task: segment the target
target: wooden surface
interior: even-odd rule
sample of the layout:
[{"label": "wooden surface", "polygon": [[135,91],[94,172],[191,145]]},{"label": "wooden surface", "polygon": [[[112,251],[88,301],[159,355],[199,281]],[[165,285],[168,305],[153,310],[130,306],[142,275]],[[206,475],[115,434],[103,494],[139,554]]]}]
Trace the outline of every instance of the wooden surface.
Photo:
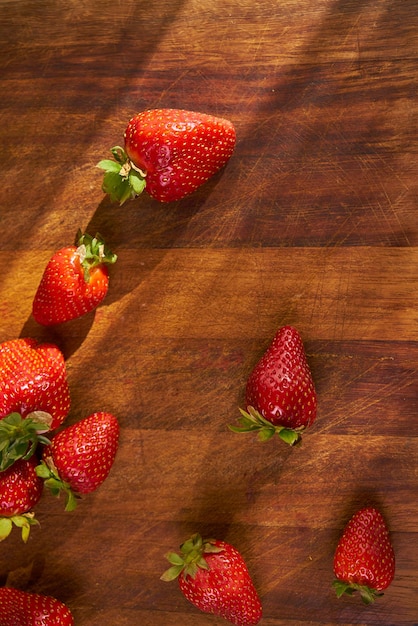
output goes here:
[{"label": "wooden surface", "polygon": [[[417,4],[415,0],[289,0],[266,2],[251,0],[100,1],[87,0],[1,1],[1,82],[0,341],[26,335],[55,341],[66,355],[72,398],[71,423],[96,410],[114,411],[122,427],[120,450],[109,479],[71,514],[63,512],[63,501],[45,495],[36,511],[41,524],[24,546],[17,532],[0,546],[0,581],[59,597],[71,608],[78,626],[221,626],[225,621],[200,613],[184,600],[176,585],[158,580],[167,563],[163,555],[196,531],[231,542],[243,553],[264,604],[263,626],[350,625],[416,626],[418,622],[418,350],[417,87]],[[101,172],[94,167],[121,138],[131,115],[152,107],[182,107],[225,116],[235,123],[238,139],[235,154],[223,172],[187,200],[162,206],[145,195],[121,207],[110,204],[101,191]],[[303,337],[319,395],[319,415],[300,448],[289,449],[277,439],[264,443],[228,432],[227,424],[236,421],[247,376],[280,325],[295,324]],[[73,241],[77,228],[101,232],[120,259],[112,269],[109,296],[96,313],[48,332],[30,318],[32,297],[51,252]],[[391,531],[397,560],[396,580],[373,607],[364,607],[357,598],[337,600],[331,588],[333,553],[340,533],[351,514],[366,502],[380,505]]]}]

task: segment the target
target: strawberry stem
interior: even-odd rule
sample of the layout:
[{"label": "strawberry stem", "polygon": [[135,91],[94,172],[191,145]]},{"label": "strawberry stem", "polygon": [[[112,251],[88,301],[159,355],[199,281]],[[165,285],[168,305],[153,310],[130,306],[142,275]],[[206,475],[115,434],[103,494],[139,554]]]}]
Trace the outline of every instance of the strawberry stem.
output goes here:
[{"label": "strawberry stem", "polygon": [[366,585],[362,585],[352,582],[345,582],[337,579],[332,583],[338,598],[345,594],[349,595],[353,595],[357,591],[359,592],[362,600],[366,605],[372,604],[376,598],[384,595],[383,593],[376,590]]},{"label": "strawberry stem", "polygon": [[84,277],[87,283],[90,279],[90,273],[93,268],[103,264],[111,264],[115,263],[117,259],[117,255],[112,252],[107,246],[102,236],[98,233],[93,237],[88,234],[78,230],[76,237],[75,245],[77,246],[77,254],[84,271]]},{"label": "strawberry stem", "polygon": [[19,459],[29,459],[35,452],[38,443],[49,444],[50,442],[48,438],[42,434],[50,430],[52,420],[52,416],[48,413],[41,411],[36,411],[29,414],[24,418],[19,414],[15,412],[0,420],[0,471],[4,471]]},{"label": "strawberry stem", "polygon": [[67,499],[66,500],[65,511],[73,511],[77,505],[77,499],[79,496],[72,491],[70,484],[62,480],[51,458],[48,458],[46,463],[43,459],[35,469],[37,475],[44,480],[44,484],[55,497],[59,497],[63,491]]},{"label": "strawberry stem", "polygon": [[294,429],[280,425],[274,425],[260,414],[254,407],[248,406],[246,411],[240,408],[241,417],[237,420],[241,426],[227,425],[232,432],[239,433],[243,433],[256,432],[260,441],[266,441],[270,439],[276,434],[286,443],[292,446],[300,442],[303,428]]},{"label": "strawberry stem", "polygon": [[165,555],[171,566],[161,575],[161,580],[168,582],[175,579],[183,572],[184,577],[188,576],[195,577],[199,569],[209,570],[208,564],[204,558],[204,553],[217,553],[222,551],[222,548],[216,546],[213,540],[202,540],[201,534],[196,533],[188,540],[181,545],[180,550],[180,555],[174,552],[170,552]]},{"label": "strawberry stem", "polygon": [[114,160],[109,159],[101,160],[97,165],[98,168],[104,170],[104,176],[102,186],[102,190],[109,195],[112,202],[119,202],[121,206],[127,199],[134,198],[142,193],[146,185],[146,173],[140,169],[131,161],[123,148],[119,146],[115,146],[111,150]]}]

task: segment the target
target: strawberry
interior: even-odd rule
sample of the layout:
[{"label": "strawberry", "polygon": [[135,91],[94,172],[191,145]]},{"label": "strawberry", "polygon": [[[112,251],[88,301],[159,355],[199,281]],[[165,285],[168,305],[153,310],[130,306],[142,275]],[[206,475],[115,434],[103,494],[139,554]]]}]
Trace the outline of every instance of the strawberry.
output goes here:
[{"label": "strawberry", "polygon": [[206,114],[176,109],[154,109],[144,111],[133,117],[129,122],[124,135],[126,149],[116,146],[111,151],[116,160],[103,160],[96,165],[105,171],[102,190],[109,195],[112,201],[119,201],[121,205],[128,199],[139,195],[144,189],[154,198],[161,202],[168,202],[180,199],[196,190],[226,164],[233,152],[236,140],[235,128],[230,121]]},{"label": "strawberry", "polygon": [[299,441],[303,430],[311,425],[316,418],[317,404],[316,392],[300,334],[296,329],[290,326],[286,326],[279,329],[269,347],[251,373],[246,386],[246,398],[247,412],[241,409],[240,426],[229,426],[233,432],[258,432],[259,439],[265,441],[276,434],[288,444],[293,445]]},{"label": "strawberry", "polygon": [[29,460],[19,459],[11,466],[0,473],[0,541],[6,539],[9,535],[14,524],[21,529],[22,535],[22,539],[26,542],[29,536],[30,530],[30,526],[37,523],[31,510],[37,503],[42,495],[43,487],[43,481],[38,477],[36,471],[37,461],[33,455]]},{"label": "strawberry", "polygon": [[67,606],[53,597],[24,591],[9,587],[2,587],[0,590],[0,626],[74,626],[74,620],[70,611]]},{"label": "strawberry", "polygon": [[38,475],[45,479],[45,484],[55,496],[63,490],[67,496],[66,510],[73,510],[76,506],[76,498],[81,494],[86,494],[94,491],[101,485],[108,475],[113,464],[118,447],[119,433],[119,423],[114,415],[104,412],[96,412],[74,424],[63,429],[53,437],[51,443],[44,448],[41,464],[37,468]]},{"label": "strawberry", "polygon": [[337,579],[333,582],[338,598],[345,593],[351,595],[357,590],[366,604],[372,603],[377,596],[384,595],[380,593],[387,588],[393,580],[395,571],[395,560],[394,551],[389,536],[389,532],[382,515],[375,507],[364,507],[353,516],[348,523],[338,543],[334,557],[334,573]]},{"label": "strawberry", "polygon": [[20,457],[28,458],[35,450],[38,441],[46,442],[41,433],[57,428],[67,416],[70,408],[70,398],[64,357],[58,347],[49,343],[39,343],[33,338],[20,338],[0,343],[0,470],[4,470]]},{"label": "strawberry", "polygon": [[169,553],[165,556],[172,565],[160,578],[166,582],[178,578],[180,589],[186,599],[203,612],[215,614],[238,626],[257,625],[262,616],[262,608],[260,600],[242,556],[234,547],[223,541],[210,539],[203,541],[199,534],[195,534],[181,546],[180,555],[176,553]]},{"label": "strawberry", "polygon": [[75,245],[65,247],[57,251],[50,259],[45,269],[33,301],[32,312],[34,319],[40,324],[47,326],[59,324],[83,316],[96,308],[104,299],[108,291],[109,275],[107,265],[116,262],[117,256],[108,250],[101,236],[92,237],[79,231],[77,235]]}]

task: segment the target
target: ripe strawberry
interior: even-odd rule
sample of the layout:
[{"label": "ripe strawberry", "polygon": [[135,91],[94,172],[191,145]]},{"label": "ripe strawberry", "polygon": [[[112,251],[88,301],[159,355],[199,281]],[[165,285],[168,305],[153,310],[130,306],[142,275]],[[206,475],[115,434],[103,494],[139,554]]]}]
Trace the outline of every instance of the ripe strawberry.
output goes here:
[{"label": "ripe strawberry", "polygon": [[348,523],[338,543],[334,557],[334,572],[337,579],[333,582],[338,598],[345,593],[352,595],[357,589],[366,605],[372,603],[376,597],[383,594],[379,593],[388,587],[394,578],[395,568],[395,558],[388,531],[382,514],[375,507],[365,507],[357,512]]},{"label": "ripe strawberry", "polygon": [[170,553],[165,556],[172,565],[160,578],[165,581],[170,581],[178,578],[179,586],[182,593],[192,604],[202,611],[220,616],[238,626],[257,625],[262,616],[262,608],[260,600],[245,563],[239,552],[231,545],[219,540],[203,540],[199,534],[195,534],[181,546],[181,554]]},{"label": "ripe strawberry", "polygon": [[178,200],[193,192],[224,166],[231,156],[235,147],[236,135],[234,127],[230,121],[210,115],[189,111],[174,109],[157,109],[140,112],[130,120],[125,132],[125,150],[117,145],[111,151],[116,161],[108,160],[100,161],[97,166],[105,171],[103,191],[109,194],[112,201],[119,201],[121,205],[129,198],[137,196],[145,189],[152,197],[162,202]]},{"label": "ripe strawberry", "polygon": [[94,238],[89,235],[78,232],[75,245],[62,248],[53,255],[45,269],[33,301],[32,313],[35,320],[42,325],[48,326],[62,323],[82,316],[95,309],[103,300],[107,294],[109,279],[107,264],[115,263],[117,256],[108,250],[99,234]]},{"label": "ripe strawberry", "polygon": [[47,343],[41,344],[30,338],[20,338],[0,343],[0,470],[4,470],[20,457],[28,458],[35,450],[38,441],[46,442],[41,433],[57,428],[67,416],[70,408],[70,398],[64,356],[56,345]]},{"label": "ripe strawberry", "polygon": [[300,440],[301,432],[312,424],[316,418],[317,404],[316,392],[300,334],[294,327],[286,326],[279,329],[270,346],[253,370],[247,382],[246,391],[246,399],[247,411],[240,409],[241,415],[239,422],[242,426],[229,426],[233,432],[257,432],[260,440],[267,440],[276,434],[291,446]]},{"label": "ripe strawberry", "polygon": [[22,535],[22,539],[26,542],[30,532],[30,526],[37,523],[31,510],[37,503],[42,495],[43,487],[43,481],[38,477],[35,469],[37,465],[37,459],[33,456],[28,460],[19,459],[10,467],[0,473],[0,542],[9,536],[14,524],[21,529]]},{"label": "ripe strawberry", "polygon": [[74,626],[74,621],[71,612],[67,606],[53,597],[27,592],[10,587],[0,588],[0,626]]},{"label": "ripe strawberry", "polygon": [[51,443],[44,448],[43,459],[37,470],[39,476],[45,479],[45,484],[54,495],[59,495],[60,491],[64,491],[67,496],[66,510],[73,510],[76,506],[76,498],[81,494],[87,494],[97,489],[107,477],[113,464],[118,447],[119,433],[119,424],[115,416],[109,413],[97,412],[62,430],[53,437]]}]

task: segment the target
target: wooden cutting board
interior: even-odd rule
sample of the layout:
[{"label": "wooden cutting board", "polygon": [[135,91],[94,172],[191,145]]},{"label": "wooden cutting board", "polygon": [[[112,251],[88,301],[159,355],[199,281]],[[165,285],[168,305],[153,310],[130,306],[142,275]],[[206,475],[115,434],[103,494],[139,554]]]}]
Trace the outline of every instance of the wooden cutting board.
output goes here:
[{"label": "wooden cutting board", "polygon": [[[77,626],[220,626],[225,621],[199,612],[182,597],[177,586],[158,579],[166,567],[164,556],[195,532],[229,541],[243,553],[262,600],[265,626],[418,626],[416,583],[418,568],[418,294],[418,224],[416,216],[417,6],[413,0],[397,2],[283,0],[279,2],[195,0],[120,3],[67,0],[42,3],[0,1],[2,47],[0,257],[0,342],[24,335],[56,342],[66,356],[72,403],[69,424],[99,409],[114,412],[121,424],[120,448],[109,478],[96,493],[82,499],[74,513],[64,513],[64,502],[45,494],[36,510],[40,523],[24,546],[17,530],[0,546],[1,582],[61,598],[72,610]],[[162,205],[145,195],[120,207],[103,195],[97,162],[121,141],[129,118],[142,109],[170,106],[198,110],[229,118],[237,129],[237,148],[226,168],[196,193],[178,202]],[[290,449],[277,439],[264,443],[228,431],[242,405],[246,378],[277,330],[283,324],[294,324],[302,334],[318,393],[318,418],[298,448]],[[52,330],[42,329],[31,317],[32,298],[52,251],[72,242],[78,228],[101,233],[118,256],[105,303],[94,313]],[[369,502],[380,507],[391,531],[397,566],[394,583],[372,607],[363,606],[358,597],[337,600],[331,587],[333,553],[343,527],[356,509]]]}]

